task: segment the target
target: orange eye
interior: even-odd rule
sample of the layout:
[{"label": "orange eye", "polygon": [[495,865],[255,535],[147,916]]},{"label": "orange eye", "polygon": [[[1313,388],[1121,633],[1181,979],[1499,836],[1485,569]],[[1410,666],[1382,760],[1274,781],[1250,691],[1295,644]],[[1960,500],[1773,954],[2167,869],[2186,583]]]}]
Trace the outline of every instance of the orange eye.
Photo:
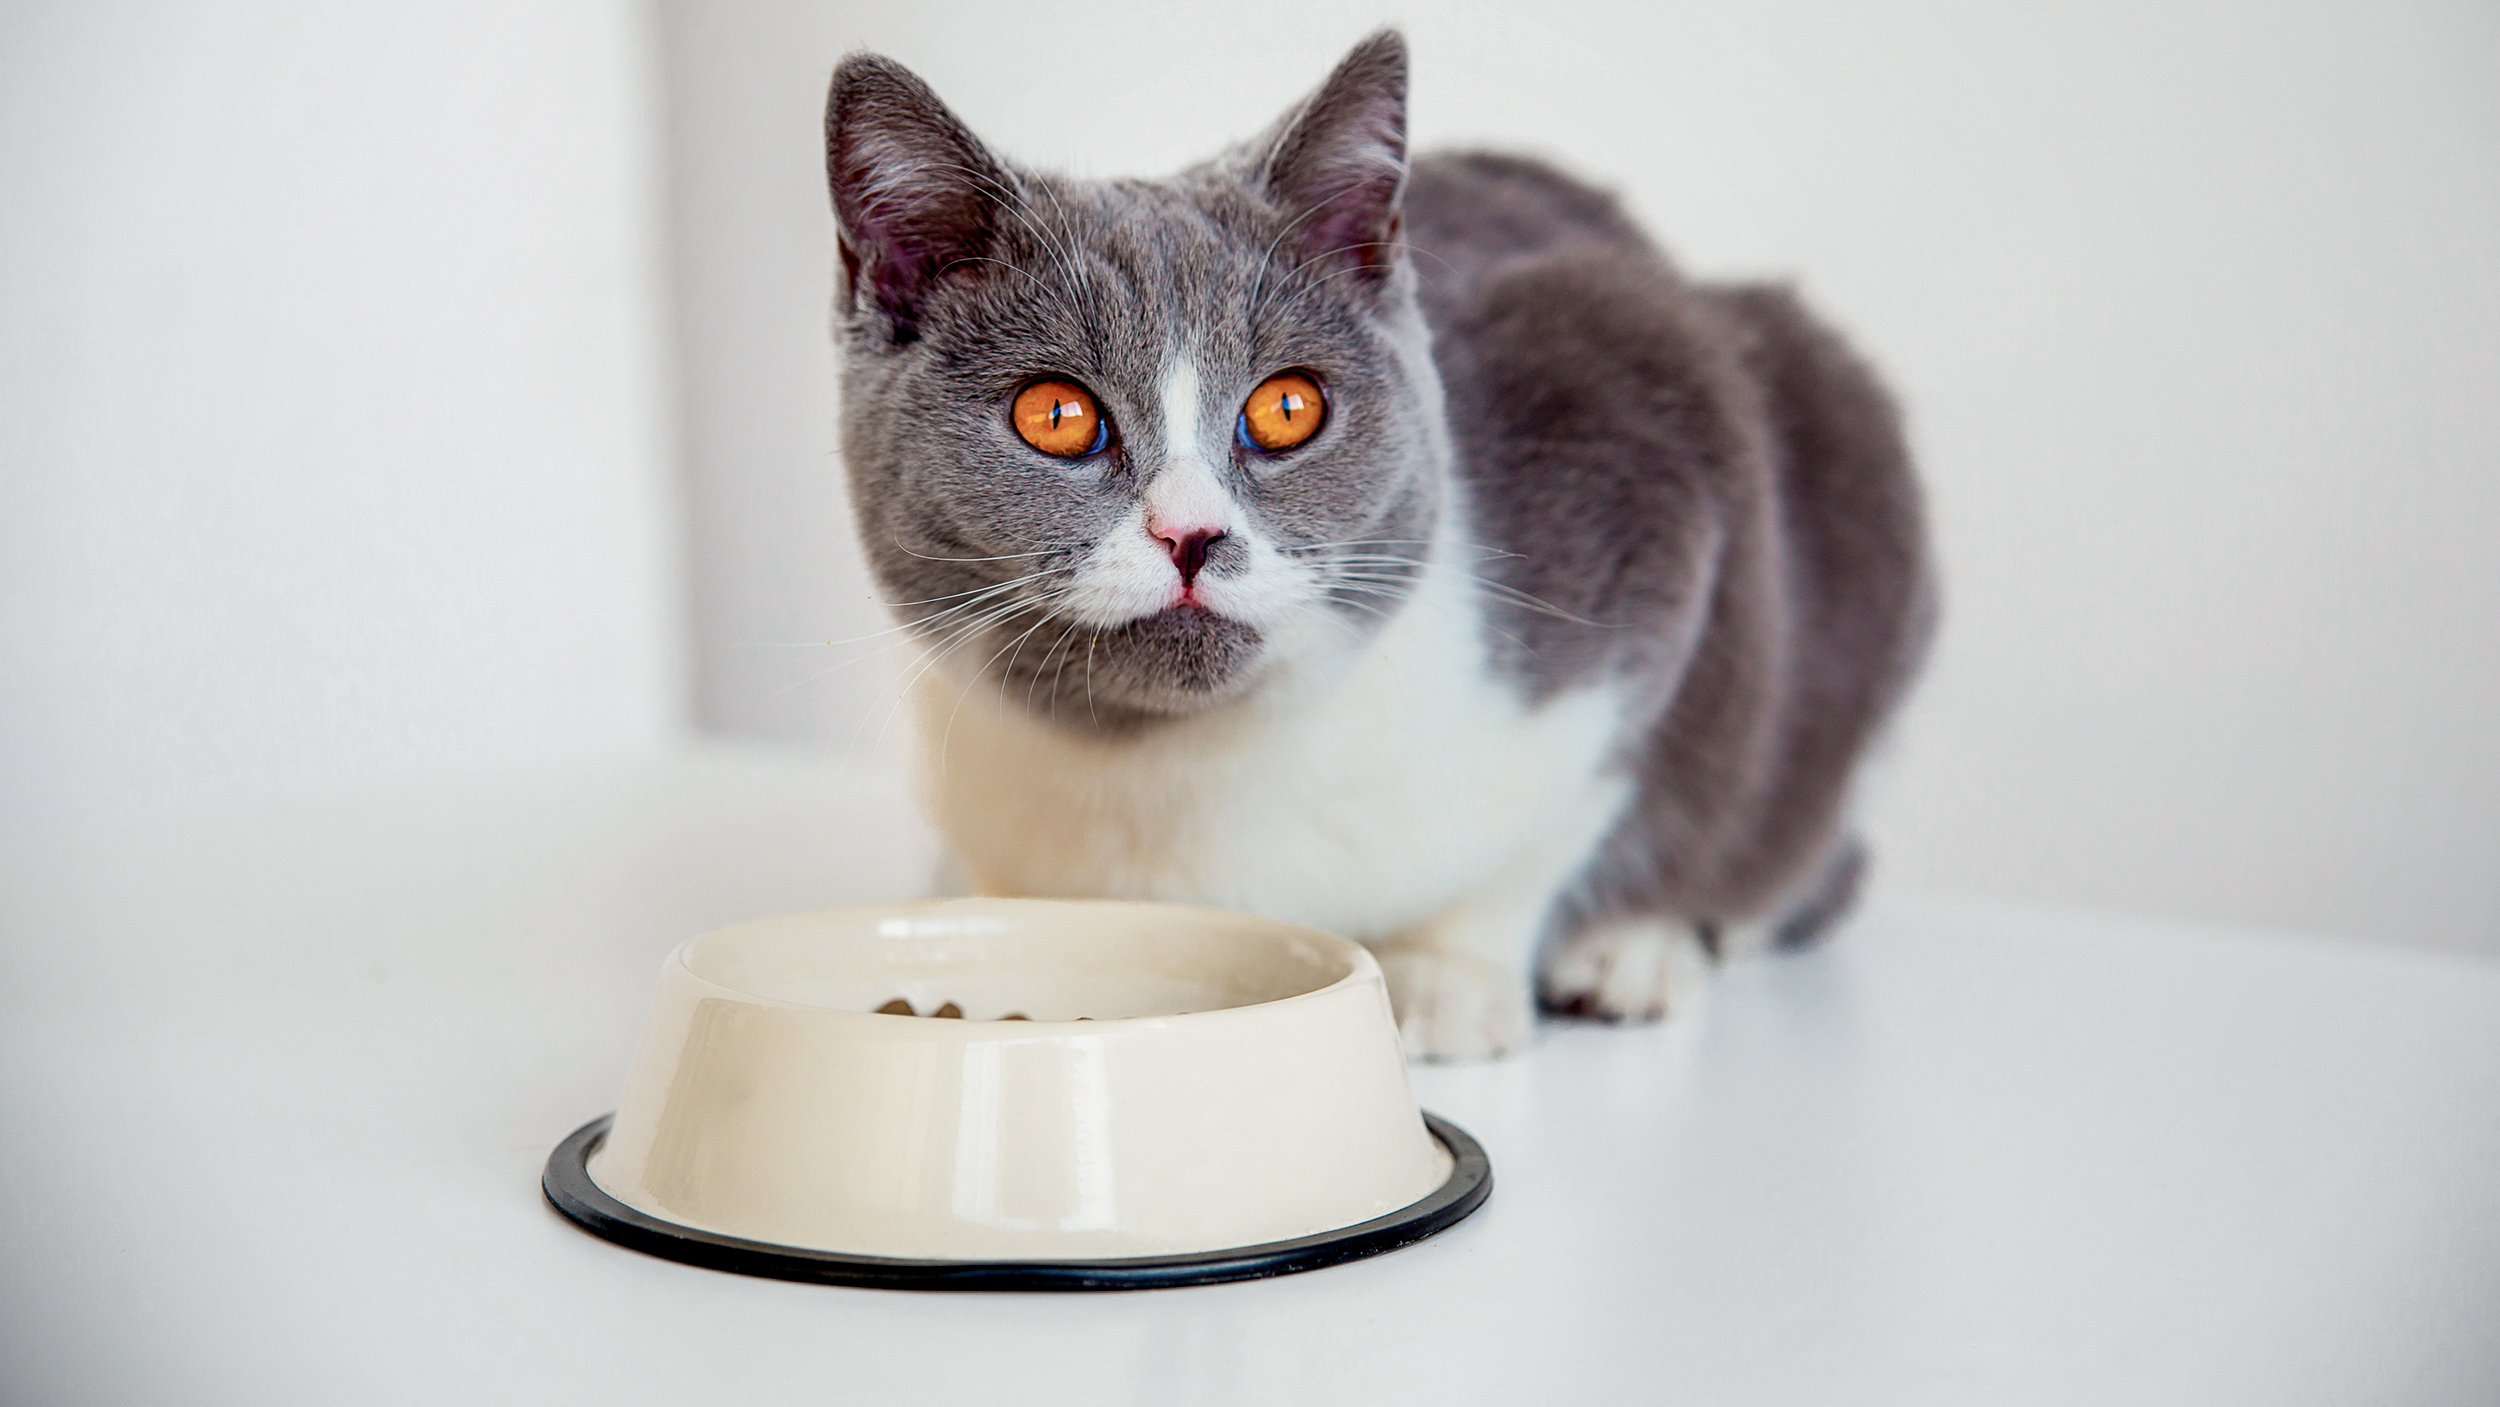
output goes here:
[{"label": "orange eye", "polygon": [[1269,378],[1254,391],[1242,408],[1241,418],[1242,432],[1250,443],[1261,450],[1282,451],[1305,443],[1316,433],[1325,418],[1325,404],[1319,387],[1311,377],[1298,372],[1285,372]]},{"label": "orange eye", "polygon": [[1050,380],[1033,383],[1017,394],[1010,416],[1020,436],[1035,448],[1056,456],[1074,458],[1096,453],[1107,443],[1107,427],[1093,398],[1084,389],[1068,381]]}]

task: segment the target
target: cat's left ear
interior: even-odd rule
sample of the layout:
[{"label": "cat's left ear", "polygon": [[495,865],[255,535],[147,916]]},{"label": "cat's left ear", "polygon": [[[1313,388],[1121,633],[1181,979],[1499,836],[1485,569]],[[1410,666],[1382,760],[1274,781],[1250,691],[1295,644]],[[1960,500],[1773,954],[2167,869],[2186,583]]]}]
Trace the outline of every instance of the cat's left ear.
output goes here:
[{"label": "cat's left ear", "polygon": [[1402,200],[1406,179],[1406,47],[1399,32],[1382,29],[1357,45],[1313,95],[1282,121],[1266,148],[1259,174],[1291,224],[1286,243],[1300,251],[1293,261],[1352,269],[1366,282],[1382,282],[1395,267],[1402,233]]},{"label": "cat's left ear", "polygon": [[844,59],[833,75],[826,111],[827,168],[849,298],[882,315],[899,341],[915,336],[918,313],[929,292],[948,271],[985,255],[992,240],[1002,198],[1011,188],[1006,171],[922,80],[898,63],[875,54],[855,53]]}]

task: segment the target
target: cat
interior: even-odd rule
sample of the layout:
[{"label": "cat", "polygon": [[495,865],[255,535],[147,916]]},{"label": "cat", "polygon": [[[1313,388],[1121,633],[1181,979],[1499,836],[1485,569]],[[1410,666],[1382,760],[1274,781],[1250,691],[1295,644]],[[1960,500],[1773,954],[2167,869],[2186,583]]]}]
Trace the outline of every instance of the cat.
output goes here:
[{"label": "cat", "polygon": [[988,150],[908,69],[873,53],[849,55],[833,74],[825,130],[839,253],[843,463],[871,571],[923,654],[908,671],[924,799],[971,887],[990,894],[1175,899],[1250,911],[1360,938],[1378,957],[1411,1055],[1484,1059],[1521,1049],[1536,1006],[1611,1020],[1653,1020],[1690,1000],[1714,952],[1810,939],[1851,904],[1865,855],[1846,818],[1860,759],[1917,672],[1935,611],[1921,500],[1893,402],[1866,366],[1782,287],[1687,281],[1608,195],[1533,159],[1472,152],[1407,159],[1405,43],[1387,30],[1366,39],[1266,135],[1164,181],[1079,181],[1017,168]]}]

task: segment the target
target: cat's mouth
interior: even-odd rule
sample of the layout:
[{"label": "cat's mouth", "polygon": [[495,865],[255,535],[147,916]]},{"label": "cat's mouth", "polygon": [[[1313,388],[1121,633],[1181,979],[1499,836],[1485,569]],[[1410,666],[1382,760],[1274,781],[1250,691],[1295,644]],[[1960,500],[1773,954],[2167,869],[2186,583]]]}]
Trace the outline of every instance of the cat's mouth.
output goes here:
[{"label": "cat's mouth", "polygon": [[1126,724],[1198,713],[1248,692],[1258,677],[1265,636],[1258,628],[1195,601],[1170,606],[1114,626],[1041,632],[1055,642],[1046,648],[1012,652],[999,665],[1006,695],[1045,715],[1070,724]]},{"label": "cat's mouth", "polygon": [[1229,618],[1198,596],[1194,588],[1183,588],[1178,598],[1157,614],[1177,615],[1185,625],[1194,620],[1223,620]]},{"label": "cat's mouth", "polygon": [[1141,665],[1167,673],[1176,686],[1193,690],[1212,690],[1257,653],[1263,636],[1256,627],[1195,600],[1166,608],[1103,633],[1102,646],[1117,649]]}]

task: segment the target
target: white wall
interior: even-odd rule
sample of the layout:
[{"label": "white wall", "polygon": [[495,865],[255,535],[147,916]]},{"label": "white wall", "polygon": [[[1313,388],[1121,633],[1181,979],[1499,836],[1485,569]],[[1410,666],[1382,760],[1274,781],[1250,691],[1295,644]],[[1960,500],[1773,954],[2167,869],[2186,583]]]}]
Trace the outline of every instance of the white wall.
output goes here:
[{"label": "white wall", "polygon": [[[1270,5],[1249,19],[1236,6],[1004,5],[685,4],[661,6],[684,381],[701,714],[717,730],[844,743],[877,737],[883,694],[876,663],[785,687],[857,652],[764,647],[879,629],[840,506],[825,316],[831,254],[816,132],[825,72],[843,49],[872,43],[914,64],[1007,151],[1100,173],[1166,170],[1264,122],[1378,19],[1403,19],[1415,43],[1418,140],[1480,139],[1550,151],[1616,184],[1695,269],[1796,274],[1894,375],[1912,409],[1945,543],[1949,625],[1874,817],[1891,878],[2500,951],[2500,578],[2483,546],[2500,509],[2500,16],[2486,6],[1949,7]],[[647,17],[628,2],[317,6],[236,0],[218,6],[18,4],[0,12],[0,826],[260,795],[662,741],[681,709],[673,440]]]},{"label": "white wall", "polygon": [[634,4],[576,0],[357,3],[85,4],[15,2],[0,14],[0,826],[44,824],[491,765],[513,758],[646,747],[673,733],[683,711],[671,398],[663,352],[656,104],[648,15]]},{"label": "white wall", "polygon": [[1384,18],[1403,21],[1415,46],[1414,125],[1420,145],[1470,139],[1548,151],[1616,185],[1695,270],[1794,275],[1889,370],[1910,406],[1942,533],[1949,623],[1873,817],[1890,878],[2500,951],[2500,576],[2489,555],[2500,503],[2500,10],[2467,4],[1659,5],[1055,4],[1045,24],[1025,5],[666,4],[705,722],[724,731],[849,741],[883,713],[874,665],[787,687],[854,652],[761,647],[876,629],[837,498],[827,305],[831,256],[817,124],[825,73],[843,50],[869,44],[916,66],[976,128],[1014,156],[1103,174],[1164,171],[1253,129],[1318,78],[1347,43]]}]

